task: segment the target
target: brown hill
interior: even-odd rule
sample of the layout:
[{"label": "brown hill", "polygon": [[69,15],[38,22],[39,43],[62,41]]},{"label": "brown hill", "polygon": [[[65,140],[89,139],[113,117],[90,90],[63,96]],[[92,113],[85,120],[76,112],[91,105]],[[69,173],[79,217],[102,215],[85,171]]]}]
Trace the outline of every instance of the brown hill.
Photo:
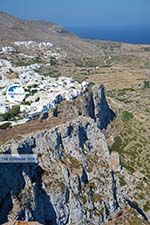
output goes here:
[{"label": "brown hill", "polygon": [[63,49],[68,52],[69,56],[91,56],[95,55],[96,51],[98,54],[99,50],[98,47],[93,43],[87,42],[89,41],[82,40],[77,36],[67,31],[62,27],[53,23],[45,21],[36,21],[22,20],[6,13],[2,12],[0,12],[0,41],[4,42],[7,41],[27,41],[31,40],[36,41],[47,41],[51,42],[55,44]]}]

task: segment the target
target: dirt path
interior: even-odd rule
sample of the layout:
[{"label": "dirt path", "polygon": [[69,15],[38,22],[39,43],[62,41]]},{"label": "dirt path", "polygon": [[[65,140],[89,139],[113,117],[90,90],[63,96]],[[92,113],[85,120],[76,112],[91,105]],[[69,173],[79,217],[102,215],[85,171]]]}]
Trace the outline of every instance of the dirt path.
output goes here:
[{"label": "dirt path", "polygon": [[70,120],[68,119],[69,120],[62,118],[50,118],[46,120],[41,120],[31,121],[25,124],[19,125],[15,127],[6,129],[7,130],[0,130],[0,145],[2,145],[13,140],[14,139],[19,139],[23,136],[27,134],[41,130],[42,130],[54,127],[61,124],[66,122]]}]

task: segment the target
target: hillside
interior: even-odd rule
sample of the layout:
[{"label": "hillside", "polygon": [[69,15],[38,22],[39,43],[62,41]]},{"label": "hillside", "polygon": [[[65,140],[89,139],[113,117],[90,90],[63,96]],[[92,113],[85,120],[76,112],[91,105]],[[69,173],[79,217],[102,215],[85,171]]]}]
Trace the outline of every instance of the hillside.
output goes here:
[{"label": "hillside", "polygon": [[73,34],[67,31],[62,27],[53,23],[42,21],[28,21],[19,19],[6,13],[0,12],[0,41],[4,42],[9,41],[9,42],[16,41],[43,41],[47,41],[51,42],[55,44],[59,47],[63,49],[68,52],[68,54],[75,57],[76,56],[93,56],[97,50],[97,53],[99,50],[93,43],[87,42],[80,39],[80,38]]}]

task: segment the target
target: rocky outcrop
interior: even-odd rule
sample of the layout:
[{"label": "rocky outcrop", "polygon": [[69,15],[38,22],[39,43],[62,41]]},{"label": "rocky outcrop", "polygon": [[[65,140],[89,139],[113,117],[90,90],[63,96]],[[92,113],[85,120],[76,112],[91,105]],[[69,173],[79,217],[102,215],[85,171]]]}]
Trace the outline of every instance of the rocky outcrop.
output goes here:
[{"label": "rocky outcrop", "polygon": [[18,220],[25,221],[37,221],[42,224],[102,224],[114,215],[118,208],[123,204],[115,178],[109,158],[109,153],[104,135],[101,132],[94,120],[86,117],[79,117],[79,118],[57,127],[43,131],[36,132],[29,135],[20,140],[1,147],[1,152],[13,154],[15,153],[24,154],[36,154],[38,159],[38,163],[10,164],[0,164],[0,224],[10,221]]},{"label": "rocky outcrop", "polygon": [[116,116],[116,115],[111,108],[111,107],[107,102],[105,93],[105,89],[102,83],[99,87],[97,92],[96,93],[96,99],[95,97],[96,101],[97,113],[96,115],[98,127],[102,130],[107,128],[107,127],[111,122],[112,121],[113,121]]},{"label": "rocky outcrop", "polygon": [[66,117],[66,118],[75,116],[76,117],[80,116],[84,116],[92,118],[93,120],[97,122],[97,126],[102,130],[107,128],[110,123],[116,118],[116,114],[113,111],[111,107],[107,102],[105,93],[105,89],[103,85],[102,84],[98,87],[94,86],[95,87],[91,89],[89,88],[83,95],[72,101],[66,102],[66,104],[62,104],[60,105],[54,110],[53,115],[55,117]]},{"label": "rocky outcrop", "polygon": [[[0,147],[1,154],[27,154],[36,156],[38,162],[30,163],[14,163],[0,164],[0,224],[13,221],[21,221],[32,222],[36,221],[41,224],[48,225],[71,225],[69,224],[82,225],[93,224],[97,225],[104,224],[118,216],[123,210],[128,211],[129,207],[132,208],[147,222],[148,218],[138,204],[128,198],[128,192],[120,186],[119,176],[118,175],[121,171],[120,159],[118,154],[113,152],[110,155],[103,131],[115,116],[115,115],[107,103],[104,91],[104,87],[100,85],[99,93],[89,91],[83,96],[69,103],[68,111],[66,111],[71,116],[69,122],[50,128],[32,133],[20,138],[20,140],[13,141]],[[62,116],[65,110],[57,107],[57,116]],[[72,118],[76,115],[76,119]]]}]

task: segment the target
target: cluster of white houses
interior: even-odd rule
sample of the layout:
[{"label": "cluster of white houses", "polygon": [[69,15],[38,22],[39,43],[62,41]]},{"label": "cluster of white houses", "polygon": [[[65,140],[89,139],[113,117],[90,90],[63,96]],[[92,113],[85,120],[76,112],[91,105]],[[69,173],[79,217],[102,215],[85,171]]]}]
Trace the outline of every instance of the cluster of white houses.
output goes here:
[{"label": "cluster of white houses", "polygon": [[30,51],[31,54],[33,52],[31,51],[37,50],[37,52],[40,51],[42,51],[44,59],[50,59],[52,57],[57,59],[57,60],[65,57],[66,55],[66,53],[61,51],[62,50],[51,43],[49,42],[44,42],[26,41],[21,41],[23,42],[18,41],[13,43],[13,48],[12,46],[8,46],[0,47],[0,54],[9,55],[15,53],[17,53],[19,57],[19,55],[24,57],[25,58],[34,58],[34,56],[32,55],[28,55],[21,52],[19,51],[26,50]]},{"label": "cluster of white houses", "polygon": [[[37,113],[46,112],[53,108],[63,100],[71,100],[81,95],[86,90],[87,86],[86,82],[81,83],[81,84],[69,77],[62,77],[54,78],[46,76],[46,77],[34,71],[40,68],[41,64],[32,64],[28,66],[15,66],[8,60],[0,59],[0,114],[6,113],[13,105],[20,105],[20,111],[25,113],[26,117],[31,118]],[[31,46],[35,44],[34,42],[16,42],[15,45],[24,45]],[[9,73],[17,74],[17,76],[12,79],[7,76],[8,72]],[[6,50],[10,52],[12,50],[6,47],[5,51]],[[52,48],[51,43],[47,43],[48,46]],[[44,46],[44,43],[40,43],[40,46]]]},{"label": "cluster of white houses", "polygon": [[55,46],[51,43],[49,42],[40,42],[40,43],[33,41],[21,41],[23,42],[17,41],[19,42],[15,42],[13,43],[17,46],[23,46],[29,48],[36,48],[34,47],[43,48],[51,48]]}]

